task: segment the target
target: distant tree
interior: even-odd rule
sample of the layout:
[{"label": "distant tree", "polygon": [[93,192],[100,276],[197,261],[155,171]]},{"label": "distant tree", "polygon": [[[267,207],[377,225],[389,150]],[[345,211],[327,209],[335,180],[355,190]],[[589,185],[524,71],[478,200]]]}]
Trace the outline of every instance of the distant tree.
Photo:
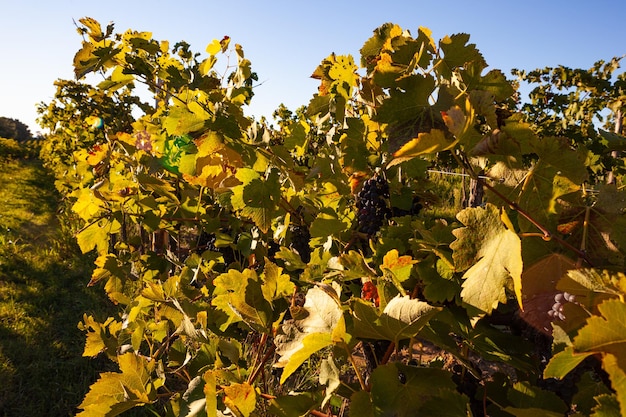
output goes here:
[{"label": "distant tree", "polygon": [[24,142],[32,139],[33,138],[28,126],[18,120],[4,117],[0,117],[0,137],[10,139],[14,139],[19,142]]},{"label": "distant tree", "polygon": [[589,168],[597,175],[604,176],[607,183],[615,182],[615,176],[625,173],[626,167],[620,153],[625,150],[623,120],[626,109],[626,72],[616,73],[623,57],[615,57],[608,61],[598,61],[589,69],[574,69],[562,66],[539,69],[528,72],[513,69],[513,74],[519,77],[519,80],[535,86],[530,95],[531,102],[524,104],[521,110],[539,133],[545,135],[566,137],[570,139],[572,146],[577,147],[583,146],[593,152],[599,159]]}]

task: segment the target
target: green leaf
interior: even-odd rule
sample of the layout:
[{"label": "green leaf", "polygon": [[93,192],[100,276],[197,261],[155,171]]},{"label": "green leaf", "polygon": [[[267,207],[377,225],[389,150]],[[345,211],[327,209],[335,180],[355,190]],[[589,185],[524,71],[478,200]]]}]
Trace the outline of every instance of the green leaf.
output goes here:
[{"label": "green leaf", "polygon": [[518,382],[507,392],[507,397],[514,407],[507,407],[503,410],[518,417],[528,417],[540,415],[552,417],[563,416],[568,408],[558,396],[552,392],[544,391],[525,382]]},{"label": "green leaf", "polygon": [[[376,367],[370,379],[371,388],[370,395],[371,406],[374,411],[373,415],[380,416],[411,417],[417,415],[423,415],[417,410],[438,398],[441,409],[435,415],[449,415],[459,407],[458,401],[467,404],[467,399],[459,395],[455,396],[451,394],[456,388],[449,373],[441,369],[413,367],[396,363]],[[363,394],[356,398],[361,403],[358,407],[370,415]],[[440,400],[451,396],[455,398],[450,404]]]},{"label": "green leaf", "polygon": [[[607,372],[611,381],[611,387],[615,392],[616,397],[619,403],[620,411],[622,416],[626,415],[626,375],[624,363],[613,354],[605,354],[602,361],[604,370]],[[621,317],[624,319],[625,315]]]},{"label": "green leaf", "polygon": [[354,299],[351,306],[354,317],[354,336],[361,338],[390,340],[396,342],[414,337],[441,308],[432,306],[425,302],[405,296],[398,295],[387,303],[382,313],[370,303],[359,299]]},{"label": "green leaf", "polygon": [[201,375],[198,375],[191,380],[181,398],[180,410],[178,414],[179,416],[190,417],[206,417],[207,398],[204,391],[205,386],[205,382]]},{"label": "green leaf", "polygon": [[373,406],[371,401],[370,394],[366,391],[359,390],[354,392],[350,398],[350,402],[349,417],[375,417]]},{"label": "green leaf", "polygon": [[261,286],[264,298],[269,301],[272,301],[280,298],[292,296],[296,286],[290,281],[290,276],[286,274],[282,274],[282,268],[281,268],[266,258],[262,278],[263,284]]},{"label": "green leaf", "polygon": [[569,278],[586,288],[594,292],[608,294],[619,297],[626,296],[626,275],[620,272],[600,271],[593,269],[572,269],[567,274]]},{"label": "green leaf", "polygon": [[586,154],[580,151],[573,150],[568,142],[562,138],[554,137],[547,137],[533,141],[532,146],[533,150],[542,161],[555,168],[560,176],[567,178],[572,183],[579,185],[587,178],[588,174],[585,164]]},{"label": "green leaf", "polygon": [[511,97],[515,92],[513,87],[501,70],[494,69],[490,71],[482,77],[479,84],[475,88],[487,91],[493,95],[494,101],[501,102]]},{"label": "green leaf", "polygon": [[316,392],[291,392],[288,394],[275,398],[270,401],[268,411],[272,416],[281,417],[306,417],[310,415],[309,412],[314,409],[319,403],[319,394]]},{"label": "green leaf", "polygon": [[586,372],[581,376],[580,381],[576,384],[577,391],[572,400],[572,404],[577,404],[577,411],[583,415],[591,415],[593,407],[597,404],[596,399],[597,398],[602,395],[609,394],[610,390],[605,384],[600,381],[590,372]]},{"label": "green leaf", "polygon": [[461,296],[464,302],[472,308],[471,314],[473,323],[486,314],[490,314],[499,304],[507,302],[506,289],[512,281],[521,282],[521,275],[523,267],[521,253],[521,241],[515,232],[506,228],[495,206],[489,204],[484,208],[468,208],[458,213],[457,217],[466,227],[454,230],[454,234],[458,239],[449,246],[455,251],[453,256],[459,270],[474,261],[474,264],[464,273]]},{"label": "green leaf", "polygon": [[186,105],[175,105],[170,108],[169,113],[163,122],[163,126],[166,130],[167,134],[173,136],[177,136],[184,135],[201,130],[205,124],[205,118],[201,117],[190,111]]},{"label": "green leaf", "polygon": [[619,366],[622,370],[626,369],[626,304],[618,299],[610,299],[603,302],[597,306],[600,316],[595,315],[588,318],[586,325],[580,329],[573,341],[574,349],[578,352],[600,353],[604,354],[608,353],[614,355]]},{"label": "green leaf", "polygon": [[603,139],[602,143],[611,151],[615,150],[622,151],[626,150],[626,137],[622,135],[615,133],[603,130],[604,129],[599,129],[599,133]]},{"label": "green leaf", "polygon": [[597,406],[593,408],[593,413],[590,417],[623,417],[624,414],[620,412],[620,405],[617,399],[616,395],[603,394],[595,398]]},{"label": "green leaf", "polygon": [[445,75],[450,76],[450,71],[458,67],[462,67],[469,62],[473,62],[477,64],[479,68],[483,68],[487,66],[483,57],[477,49],[475,44],[468,44],[471,35],[464,33],[460,33],[445,37],[441,39],[439,45],[444,55],[443,61],[445,62],[445,66],[442,66],[441,70]]},{"label": "green leaf", "polygon": [[321,211],[313,221],[310,227],[310,233],[312,238],[323,238],[324,241],[329,236],[336,236],[341,232],[347,229],[348,225],[336,217],[338,215],[333,211],[328,209],[323,212]]},{"label": "green leaf", "polygon": [[231,200],[234,209],[241,210],[242,215],[249,218],[265,233],[270,229],[280,198],[280,184],[277,169],[272,169],[267,179],[262,179],[257,172],[248,168],[243,168],[238,170],[236,176],[243,184],[232,188],[233,193]]},{"label": "green leaf", "polygon": [[544,370],[543,375],[544,378],[554,378],[561,379],[567,375],[572,370],[589,356],[593,353],[583,353],[575,354],[572,346],[568,346],[563,351],[559,352],[552,357]]},{"label": "green leaf", "polygon": [[384,123],[404,122],[415,118],[423,108],[429,107],[429,99],[435,88],[435,81],[433,77],[429,75],[413,74],[399,80],[396,84],[396,88],[391,90],[389,97],[382,102],[375,120]]}]

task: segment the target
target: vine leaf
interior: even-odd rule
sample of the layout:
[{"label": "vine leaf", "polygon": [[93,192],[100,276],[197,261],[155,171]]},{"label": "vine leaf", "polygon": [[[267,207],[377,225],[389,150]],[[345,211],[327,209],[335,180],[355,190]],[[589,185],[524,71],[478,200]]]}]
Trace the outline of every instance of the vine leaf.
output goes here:
[{"label": "vine leaf", "polygon": [[361,338],[390,340],[397,343],[401,340],[408,339],[415,336],[441,308],[432,306],[425,302],[405,296],[398,295],[388,302],[382,313],[372,304],[356,298],[351,305],[354,317],[354,336]]},{"label": "vine leaf", "polygon": [[83,254],[95,249],[97,249],[98,254],[104,254],[108,252],[109,241],[109,237],[114,234],[119,232],[121,225],[116,221],[110,221],[106,219],[101,220],[91,224],[80,231],[76,236],[78,244]]},{"label": "vine leaf", "polygon": [[149,403],[156,399],[156,390],[147,388],[150,381],[150,376],[155,364],[134,353],[127,353],[118,357],[121,373],[111,372],[102,373],[97,381],[93,384],[79,407],[83,411],[77,415],[81,417],[116,416],[136,406]]},{"label": "vine leaf", "polygon": [[578,334],[573,340],[573,345],[577,352],[609,353],[614,355],[618,364],[622,369],[626,369],[626,304],[618,299],[609,299],[598,305],[598,309],[601,316],[594,315],[587,320],[587,324],[579,330]]},{"label": "vine leaf", "polygon": [[409,278],[413,265],[419,262],[415,260],[410,256],[405,255],[400,257],[397,249],[393,249],[386,254],[383,258],[383,263],[381,266],[381,270],[388,271],[393,274],[396,280],[400,282],[404,282]]},{"label": "vine leaf", "polygon": [[299,368],[311,355],[320,350],[333,344],[330,333],[310,333],[300,339],[300,348],[291,354],[285,364],[283,370],[280,380],[280,384],[283,384],[289,376]]},{"label": "vine leaf", "polygon": [[282,327],[282,333],[275,337],[276,351],[280,357],[274,366],[283,369],[280,382],[281,384],[312,354],[332,344],[336,341],[340,341],[344,337],[338,329],[345,333],[345,324],[342,310],[336,298],[331,295],[332,288],[323,289],[316,286],[308,290],[302,312],[303,319],[294,319],[286,321]]},{"label": "vine leaf", "polygon": [[603,358],[603,367],[607,372],[611,381],[612,388],[615,390],[617,399],[619,403],[620,415],[626,415],[626,372],[623,363],[618,363],[618,360],[616,356],[612,354],[606,354]]},{"label": "vine leaf", "polygon": [[[218,417],[217,385],[216,371],[209,370],[204,373],[203,377],[204,383],[203,390],[206,400],[205,409],[208,417]],[[221,412],[219,415],[222,416]]]},{"label": "vine leaf", "polygon": [[294,292],[295,286],[290,280],[290,276],[286,274],[282,274],[283,269],[270,261],[270,260],[266,258],[263,274],[263,283],[261,286],[262,291],[265,299],[271,301],[284,297],[290,296]]},{"label": "vine leaf", "polygon": [[262,332],[267,332],[272,322],[272,307],[269,300],[265,299],[261,281],[254,270],[246,269],[242,272],[232,269],[226,273],[219,275],[214,281],[215,289],[212,304],[224,312],[229,316],[229,320],[221,326],[223,330],[230,324],[240,319],[256,330]]},{"label": "vine leaf", "polygon": [[391,167],[414,158],[421,155],[434,153],[451,148],[457,141],[452,142],[446,138],[445,133],[439,129],[431,129],[430,132],[420,132],[417,137],[404,144],[400,149],[393,154],[394,158],[388,165],[387,168]]},{"label": "vine leaf", "polygon": [[591,207],[587,207],[588,203],[583,198],[571,205],[565,207],[560,217],[560,223],[557,230],[567,236],[568,241],[576,247],[584,247],[588,256],[596,267],[608,264],[620,264],[624,262],[626,243],[626,221],[623,213],[626,206],[626,194],[623,190],[619,190],[613,185],[599,186],[599,192],[597,196],[597,202]]},{"label": "vine leaf", "polygon": [[320,365],[319,382],[322,385],[328,386],[325,391],[325,396],[323,401],[321,407],[324,408],[326,404],[332,397],[334,393],[341,385],[340,376],[339,370],[335,364],[332,356],[330,356],[322,360]]},{"label": "vine leaf", "polygon": [[84,188],[75,191],[72,195],[78,198],[72,206],[72,211],[79,215],[84,221],[90,221],[105,205],[101,199],[97,198],[94,192],[88,188]]},{"label": "vine leaf", "polygon": [[238,417],[249,417],[253,412],[256,406],[256,393],[254,387],[245,382],[240,384],[234,384],[224,387],[224,404]]},{"label": "vine leaf", "polygon": [[[616,394],[622,416],[626,414],[626,306],[623,299],[614,298],[606,300],[597,306],[599,313],[588,318],[585,326],[580,329],[572,341],[572,350],[577,354],[584,355],[599,354],[602,358],[603,369],[607,372],[611,381],[611,385]],[[558,358],[555,366],[547,368],[552,370],[560,363],[562,358]],[[562,354],[563,358],[568,354]]]},{"label": "vine leaf", "polygon": [[127,295],[123,293],[123,285],[126,277],[130,275],[130,266],[126,265],[122,262],[114,254],[101,255],[96,259],[94,263],[96,267],[93,272],[88,286],[92,286],[102,280],[107,280],[105,286],[105,290],[110,299],[116,304],[120,303],[124,305],[129,304],[131,300]]},{"label": "vine leaf", "polygon": [[616,273],[612,273],[608,271],[598,271],[594,269],[573,269],[568,272],[568,277],[585,288],[594,292],[607,294],[613,296],[622,297],[626,297],[626,274],[620,272]]},{"label": "vine leaf", "polygon": [[565,376],[585,359],[594,353],[589,352],[585,353],[575,353],[573,346],[568,346],[562,351],[554,355],[544,370],[543,375],[544,378],[554,378],[561,379]]},{"label": "vine leaf", "polygon": [[[440,369],[412,367],[398,363],[390,363],[376,368],[371,377],[371,392],[361,391],[354,394],[351,398],[350,416],[387,416],[408,417],[418,415],[465,415],[468,405],[467,398],[455,392],[455,386],[448,372]],[[424,406],[431,410],[435,402],[438,406],[436,413],[420,412]],[[433,389],[434,385],[438,389]],[[355,409],[353,414],[353,404]]]},{"label": "vine leaf", "polygon": [[440,40],[440,47],[444,54],[444,61],[446,65],[446,69],[452,69],[456,67],[460,67],[469,62],[475,62],[484,63],[484,59],[482,55],[477,49],[475,44],[468,44],[471,35],[464,33],[460,33],[449,36],[446,36]]},{"label": "vine leaf", "polygon": [[507,392],[507,398],[514,405],[504,408],[505,411],[517,417],[524,417],[538,415],[553,417],[562,416],[567,411],[567,407],[559,397],[555,393],[542,390],[532,386],[526,382],[518,382]]},{"label": "vine leaf", "polygon": [[79,323],[78,328],[86,333],[86,341],[83,356],[95,357],[102,352],[106,351],[108,353],[115,352],[117,348],[117,335],[122,328],[122,323],[117,321],[110,317],[103,323],[97,322],[93,316],[84,314],[83,318],[83,322]]},{"label": "vine leaf", "polygon": [[249,218],[265,233],[269,230],[280,196],[280,184],[277,170],[272,170],[267,179],[262,179],[257,172],[249,168],[242,168],[237,171],[236,178],[243,183],[232,188],[233,193],[231,200],[234,209],[241,210],[242,215]]},{"label": "vine leaf", "polygon": [[163,126],[169,135],[175,136],[188,134],[188,133],[197,131],[203,128],[205,123],[205,118],[201,117],[189,110],[187,105],[183,104],[179,104],[171,107],[168,115],[163,122]]},{"label": "vine leaf", "polygon": [[203,416],[207,406],[207,398],[205,394],[205,381],[200,374],[191,380],[188,385],[186,390],[181,397],[181,402],[179,414],[180,416],[189,417],[196,417]]},{"label": "vine leaf", "polygon": [[499,303],[506,303],[505,289],[513,282],[518,302],[521,303],[521,275],[523,267],[521,255],[521,241],[514,231],[506,228],[498,209],[489,203],[485,208],[468,208],[458,213],[457,218],[467,227],[456,229],[452,232],[458,239],[449,246],[456,252],[452,255],[457,263],[457,268],[461,269],[469,264],[471,266],[464,274],[461,295],[463,301],[471,308],[472,324],[485,315],[491,313]]},{"label": "vine leaf", "polygon": [[301,392],[296,392],[292,391],[287,394],[273,399],[269,403],[268,411],[272,416],[281,417],[305,417],[309,415],[309,412],[317,407],[319,403],[320,396],[317,391]]}]

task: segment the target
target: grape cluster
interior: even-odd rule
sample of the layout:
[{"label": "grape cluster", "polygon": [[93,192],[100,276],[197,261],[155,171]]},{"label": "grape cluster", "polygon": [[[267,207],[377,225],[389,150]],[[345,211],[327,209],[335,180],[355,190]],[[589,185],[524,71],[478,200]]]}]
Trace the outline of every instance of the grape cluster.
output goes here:
[{"label": "grape cluster", "polygon": [[551,318],[561,320],[565,320],[565,315],[563,314],[564,304],[568,302],[574,303],[576,300],[575,295],[571,294],[567,292],[557,293],[554,298],[555,303],[553,304],[552,309],[548,311],[548,314]]},{"label": "grape cluster", "polygon": [[220,253],[223,257],[225,265],[228,265],[236,261],[236,257],[235,252],[230,246],[216,246],[216,235],[213,233],[208,233],[203,231],[198,238],[196,250],[197,253],[200,254],[207,250]]},{"label": "grape cluster", "polygon": [[387,202],[389,195],[389,186],[386,179],[381,175],[376,175],[365,181],[362,188],[357,195],[356,204],[358,211],[357,215],[359,232],[371,235],[375,234],[381,227],[385,218],[389,217],[390,211]]},{"label": "grape cluster", "polygon": [[310,241],[311,237],[308,228],[305,226],[291,226],[291,241],[290,248],[296,251],[300,255],[301,259],[304,263],[309,263],[311,255]]}]

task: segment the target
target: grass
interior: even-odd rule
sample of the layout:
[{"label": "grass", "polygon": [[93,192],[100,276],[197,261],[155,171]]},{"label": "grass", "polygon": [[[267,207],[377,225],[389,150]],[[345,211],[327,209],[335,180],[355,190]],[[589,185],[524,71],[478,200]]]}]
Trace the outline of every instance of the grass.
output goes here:
[{"label": "grass", "polygon": [[70,237],[63,236],[56,219],[57,198],[52,179],[36,160],[8,159],[0,160],[0,416],[72,416],[92,382],[96,380],[98,373],[108,366],[102,361],[82,357],[84,335],[76,327],[85,312],[106,317],[111,307],[99,288],[86,288],[93,260],[80,255]]}]

